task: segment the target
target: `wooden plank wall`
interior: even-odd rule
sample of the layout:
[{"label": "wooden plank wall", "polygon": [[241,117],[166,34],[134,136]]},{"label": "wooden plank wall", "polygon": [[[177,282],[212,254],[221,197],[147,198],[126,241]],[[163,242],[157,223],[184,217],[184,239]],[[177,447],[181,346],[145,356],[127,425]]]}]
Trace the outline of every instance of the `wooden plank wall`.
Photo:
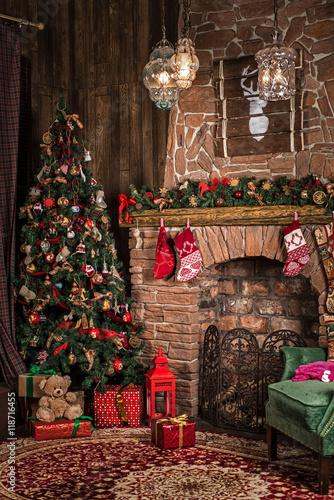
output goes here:
[{"label": "wooden plank wall", "polygon": [[[144,184],[162,186],[167,143],[168,112],[158,110],[150,100],[141,80],[141,73],[155,44],[162,38],[161,25],[161,3],[157,0],[44,0],[0,0],[0,13],[45,23],[45,30],[37,32],[26,27],[22,28],[22,54],[29,60],[31,75],[31,111],[30,150],[27,154],[29,169],[26,190],[41,167],[39,146],[42,135],[53,118],[58,95],[62,91],[72,112],[78,113],[84,125],[83,136],[92,157],[91,168],[97,181],[103,184],[119,255],[126,265],[128,230],[119,230],[118,225],[118,193],[129,194],[129,184],[140,186]],[[166,0],[166,23],[168,39],[174,43],[177,36],[178,0]]]}]

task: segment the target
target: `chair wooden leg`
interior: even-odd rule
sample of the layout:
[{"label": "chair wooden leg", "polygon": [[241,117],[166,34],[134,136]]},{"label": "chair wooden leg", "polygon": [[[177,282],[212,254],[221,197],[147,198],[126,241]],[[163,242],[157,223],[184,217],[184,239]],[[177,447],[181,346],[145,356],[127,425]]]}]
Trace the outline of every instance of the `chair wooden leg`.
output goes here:
[{"label": "chair wooden leg", "polygon": [[329,490],[329,483],[330,461],[330,457],[324,457],[323,455],[319,454],[318,455],[318,470],[319,490],[319,494],[322,495],[327,495]]},{"label": "chair wooden leg", "polygon": [[267,437],[268,451],[269,461],[277,460],[277,429],[267,424]]}]

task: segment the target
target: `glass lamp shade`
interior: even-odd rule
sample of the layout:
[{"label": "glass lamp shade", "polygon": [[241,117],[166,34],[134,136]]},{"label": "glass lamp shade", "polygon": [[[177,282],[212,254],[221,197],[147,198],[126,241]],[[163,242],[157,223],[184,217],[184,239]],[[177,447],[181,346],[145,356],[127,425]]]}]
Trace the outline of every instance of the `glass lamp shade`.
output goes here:
[{"label": "glass lamp shade", "polygon": [[191,85],[196,76],[196,73],[199,67],[199,61],[197,57],[191,39],[184,37],[179,39],[177,43],[175,52],[170,61],[170,65],[174,73],[173,76],[176,82],[177,87],[181,89],[188,89]]},{"label": "glass lamp shade", "polygon": [[173,71],[170,65],[170,59],[174,52],[173,45],[165,39],[162,39],[156,46],[150,56],[150,60],[144,68],[142,75],[144,85],[149,91],[149,95],[151,99],[159,109],[169,110],[179,98],[179,90],[173,77]]},{"label": "glass lamp shade", "polygon": [[259,94],[260,99],[271,101],[284,100],[288,99],[294,95],[296,91],[295,86],[295,62],[297,57],[297,53],[294,49],[285,47],[277,44],[275,44],[258,51],[255,56],[255,59],[258,64],[259,74],[258,72]]}]

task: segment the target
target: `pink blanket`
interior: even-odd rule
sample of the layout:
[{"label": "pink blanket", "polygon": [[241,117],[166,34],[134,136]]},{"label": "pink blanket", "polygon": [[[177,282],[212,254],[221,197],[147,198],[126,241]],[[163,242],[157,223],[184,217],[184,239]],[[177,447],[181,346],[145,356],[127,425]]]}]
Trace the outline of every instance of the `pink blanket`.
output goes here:
[{"label": "pink blanket", "polygon": [[301,365],[296,371],[295,369],[295,376],[291,379],[294,381],[303,381],[309,379],[316,379],[320,380],[324,382],[329,382],[334,380],[334,362],[317,361],[319,362],[309,363],[305,365]]}]

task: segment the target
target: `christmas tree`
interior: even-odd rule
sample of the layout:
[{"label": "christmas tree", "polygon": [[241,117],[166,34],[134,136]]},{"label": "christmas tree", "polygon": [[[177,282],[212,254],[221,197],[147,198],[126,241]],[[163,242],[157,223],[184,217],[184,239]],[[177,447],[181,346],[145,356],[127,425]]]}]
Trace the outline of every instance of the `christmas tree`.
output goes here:
[{"label": "christmas tree", "polygon": [[83,127],[78,115],[69,113],[64,97],[60,95],[56,110],[56,116],[43,136],[42,153],[42,167],[35,179],[35,185],[30,189],[24,206],[20,208],[20,217],[24,219],[21,236],[19,271],[15,281],[16,308],[15,315],[15,327],[20,354],[25,360],[28,370],[32,364],[37,371],[54,370],[61,373],[74,375],[84,390],[93,386],[104,392],[106,383],[119,384],[142,383],[142,368],[135,357],[141,349],[138,333],[133,323],[129,308],[132,299],[125,294],[125,285],[120,276],[122,263],[118,260],[102,185],[97,184],[87,166],[91,159],[82,139],[76,135]]}]

